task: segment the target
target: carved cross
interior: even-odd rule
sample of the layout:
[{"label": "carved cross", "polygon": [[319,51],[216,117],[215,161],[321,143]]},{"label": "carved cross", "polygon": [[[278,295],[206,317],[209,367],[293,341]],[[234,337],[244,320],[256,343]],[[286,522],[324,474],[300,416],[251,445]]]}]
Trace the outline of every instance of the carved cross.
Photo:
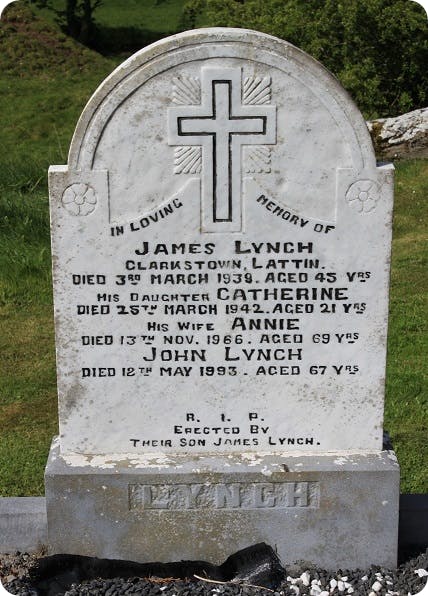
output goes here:
[{"label": "carved cross", "polygon": [[201,104],[197,105],[169,108],[169,145],[198,145],[202,147],[202,181],[203,227],[204,231],[241,231],[242,176],[242,146],[247,145],[274,144],[276,140],[276,110],[275,106],[257,105],[243,105],[242,100],[241,68],[202,68],[201,93]]}]

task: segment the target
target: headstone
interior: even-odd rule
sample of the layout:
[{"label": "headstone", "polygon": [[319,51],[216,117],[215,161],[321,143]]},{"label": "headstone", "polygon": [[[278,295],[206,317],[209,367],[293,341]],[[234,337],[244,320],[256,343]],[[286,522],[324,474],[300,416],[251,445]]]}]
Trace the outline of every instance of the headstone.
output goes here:
[{"label": "headstone", "polygon": [[81,116],[70,149],[68,165],[51,167],[50,182],[60,435],[53,445],[46,475],[49,539],[52,551],[141,560],[207,559],[217,564],[238,549],[259,541],[275,544],[284,563],[303,560],[333,568],[395,563],[398,520],[398,467],[393,452],[382,451],[384,388],[393,189],[393,166],[377,167],[369,134],[363,118],[339,83],[316,61],[288,43],[260,33],[230,29],[206,29],[179,34],[148,47],[127,60],[96,91]]}]

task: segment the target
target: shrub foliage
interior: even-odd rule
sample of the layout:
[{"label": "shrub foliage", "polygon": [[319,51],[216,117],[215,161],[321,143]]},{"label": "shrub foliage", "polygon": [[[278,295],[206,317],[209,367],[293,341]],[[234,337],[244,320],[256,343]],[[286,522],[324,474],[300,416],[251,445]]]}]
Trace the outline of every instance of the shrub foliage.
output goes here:
[{"label": "shrub foliage", "polygon": [[426,15],[421,5],[406,0],[186,0],[183,16],[183,28],[192,28],[203,25],[241,27],[262,31],[287,40],[315,57],[336,75],[368,118],[393,115],[426,106],[428,90],[428,31]]}]

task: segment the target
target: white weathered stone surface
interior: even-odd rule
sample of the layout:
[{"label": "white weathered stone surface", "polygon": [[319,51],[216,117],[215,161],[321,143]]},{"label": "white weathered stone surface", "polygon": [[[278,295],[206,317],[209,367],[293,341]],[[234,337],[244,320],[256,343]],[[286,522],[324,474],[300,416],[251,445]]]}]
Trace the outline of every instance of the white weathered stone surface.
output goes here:
[{"label": "white weathered stone surface", "polygon": [[424,158],[428,157],[428,108],[423,108],[399,116],[374,120],[367,123],[371,135],[378,155],[383,158]]},{"label": "white weathered stone surface", "polygon": [[98,89],[81,115],[72,143],[67,166],[52,166],[50,173],[52,240],[60,426],[60,438],[52,446],[45,477],[50,551],[142,560],[206,559],[217,563],[240,548],[263,540],[276,547],[284,563],[303,560],[332,569],[396,564],[399,470],[393,453],[382,451],[382,433],[393,178],[393,166],[377,167],[370,136],[362,116],[335,79],[310,57],[284,41],[246,30],[206,29],[179,34],[148,47],[125,62]]},{"label": "white weathered stone surface", "polygon": [[51,215],[61,447],[62,453],[109,454],[300,451],[381,450],[384,388],[393,177],[393,166],[376,167],[370,136],[362,116],[335,79],[319,63],[289,44],[263,34],[242,30],[206,29],[176,35],[142,50],[119,67],[93,95],[81,117],[72,142],[67,166],[53,166],[50,171]]}]

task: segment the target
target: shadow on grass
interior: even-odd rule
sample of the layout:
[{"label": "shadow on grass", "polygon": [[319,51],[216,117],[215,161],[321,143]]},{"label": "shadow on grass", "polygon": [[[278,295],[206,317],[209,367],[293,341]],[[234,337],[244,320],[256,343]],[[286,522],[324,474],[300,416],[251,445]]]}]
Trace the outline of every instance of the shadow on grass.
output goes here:
[{"label": "shadow on grass", "polygon": [[98,24],[90,44],[93,49],[105,56],[109,56],[126,53],[133,53],[146,46],[163,38],[176,33],[176,31],[155,32],[147,29],[134,27],[111,27]]}]

